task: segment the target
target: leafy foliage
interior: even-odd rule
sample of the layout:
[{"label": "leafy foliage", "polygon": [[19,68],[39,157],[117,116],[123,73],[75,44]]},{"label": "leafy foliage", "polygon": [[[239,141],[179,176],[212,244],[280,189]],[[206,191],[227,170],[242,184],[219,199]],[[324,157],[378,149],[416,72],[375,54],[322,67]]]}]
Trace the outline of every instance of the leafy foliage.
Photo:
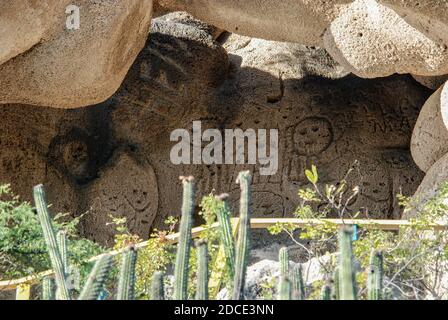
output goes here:
[{"label": "leafy foliage", "polygon": [[[436,289],[440,283],[442,274],[448,273],[448,235],[446,231],[434,232],[430,230],[429,225],[437,221],[442,221],[448,212],[448,183],[444,183],[434,197],[424,202],[398,194],[397,199],[405,212],[413,212],[416,218],[410,219],[410,225],[402,227],[399,232],[384,231],[378,228],[360,229],[358,233],[358,240],[353,242],[353,251],[357,261],[364,270],[368,270],[370,254],[372,250],[382,251],[384,255],[384,272],[387,278],[384,283],[386,298],[395,289],[403,298],[416,299],[422,299],[429,294],[436,298],[441,298],[439,293]],[[301,201],[299,206],[294,213],[295,217],[305,219],[317,219],[318,223],[309,225],[301,229],[297,236],[296,227],[290,223],[278,223],[268,229],[271,234],[287,233],[293,241],[307,253],[309,259],[322,257],[336,251],[337,225],[321,220],[331,214],[336,214],[341,218],[356,218],[360,212],[349,212],[348,207],[350,202],[360,192],[358,185],[350,189],[347,182],[350,174],[359,164],[355,162],[341,181],[335,185],[319,186],[317,169],[313,165],[311,170],[306,170],[305,174],[312,186],[299,190],[298,195]],[[360,297],[365,299],[367,291],[365,286],[367,277],[365,273],[358,273],[356,280]],[[329,275],[336,266],[334,258],[330,264],[321,262],[321,266]],[[309,298],[315,298],[319,296],[322,286],[314,285]]]},{"label": "leafy foliage", "polygon": [[[173,233],[178,220],[173,217],[169,217],[164,221],[169,230],[161,231],[154,229],[149,239],[146,247],[139,249],[136,264],[136,274],[135,295],[136,299],[140,299],[144,300],[151,299],[151,288],[153,275],[157,271],[166,271],[168,266],[174,262],[175,256],[174,246],[167,240],[167,236]],[[111,216],[112,222],[115,226],[117,233],[115,237],[115,242],[114,249],[122,249],[142,241],[138,236],[131,233],[126,225],[127,221],[125,217],[115,217]]]},{"label": "leafy foliage", "polygon": [[[49,269],[51,265],[41,227],[36,213],[31,205],[27,202],[21,202],[17,196],[13,195],[9,185],[2,185],[0,188],[0,277],[3,279],[11,279],[38,273]],[[65,230],[70,238],[68,242],[68,251],[70,252],[69,263],[73,266],[78,267],[81,271],[81,275],[86,274],[89,268],[86,262],[89,258],[102,252],[103,250],[100,246],[91,241],[77,237],[76,228],[82,216],[73,219],[69,218],[68,214],[59,214],[54,217],[54,227],[58,230]]]}]

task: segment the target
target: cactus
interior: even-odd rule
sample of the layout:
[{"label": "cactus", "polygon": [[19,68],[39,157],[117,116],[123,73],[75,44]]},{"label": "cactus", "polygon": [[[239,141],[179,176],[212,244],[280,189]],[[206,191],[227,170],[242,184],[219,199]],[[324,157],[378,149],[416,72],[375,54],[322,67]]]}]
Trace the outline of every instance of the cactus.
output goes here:
[{"label": "cactus", "polygon": [[42,300],[54,300],[55,298],[54,291],[55,293],[54,286],[54,280],[52,277],[48,276],[47,276],[42,279]]},{"label": "cactus", "polygon": [[[56,239],[58,247],[62,261],[65,278],[67,281],[69,274],[69,265],[67,249],[67,235],[66,231],[62,230],[60,230],[56,235]],[[60,291],[58,288],[56,291],[56,295],[57,301],[61,299]],[[69,292],[71,295],[71,291],[69,288]]]},{"label": "cactus", "polygon": [[50,258],[53,270],[54,270],[56,283],[57,285],[59,298],[62,300],[70,300],[70,293],[68,289],[64,267],[64,265],[56,239],[55,233],[51,221],[50,215],[47,207],[43,185],[38,185],[33,188],[33,194],[37,212],[43,232]]},{"label": "cactus", "polygon": [[104,288],[104,284],[107,279],[108,274],[110,269],[112,265],[112,258],[109,254],[104,254],[97,260],[88,277],[87,281],[84,286],[78,299],[79,300],[97,300]]},{"label": "cactus", "polygon": [[280,272],[280,273],[282,277],[288,277],[289,275],[289,257],[288,250],[286,247],[282,247],[279,251]]},{"label": "cactus", "polygon": [[331,290],[332,290],[328,280],[322,288],[321,296],[322,300],[331,300]]},{"label": "cactus", "polygon": [[137,257],[137,251],[133,246],[129,246],[122,254],[122,262],[121,264],[119,280],[117,292],[117,300],[134,300],[135,282],[135,269]]},{"label": "cactus", "polygon": [[164,275],[162,272],[158,271],[153,274],[151,286],[151,299],[154,300],[164,300],[165,298],[164,285]]},{"label": "cactus", "polygon": [[67,235],[66,231],[62,230],[61,230],[56,234],[56,239],[58,247],[61,257],[65,274],[67,275],[68,273],[69,267],[69,263],[67,249]]},{"label": "cactus", "polygon": [[223,244],[225,257],[230,279],[233,279],[235,270],[235,248],[230,219],[230,210],[227,202],[228,194],[223,194],[216,198],[222,202],[222,204],[217,211],[217,215],[219,226],[221,241]]},{"label": "cactus", "polygon": [[234,300],[242,300],[244,297],[244,292],[245,280],[249,250],[250,216],[250,209],[251,195],[250,190],[251,176],[249,171],[239,172],[237,183],[240,184],[241,191],[240,202],[240,222],[238,231],[238,238],[236,248],[235,271],[232,298]]},{"label": "cactus", "polygon": [[340,268],[336,267],[333,273],[332,278],[332,291],[331,296],[332,294],[332,300],[339,300],[340,298],[340,294],[339,277],[339,269]]},{"label": "cactus", "polygon": [[292,287],[293,285],[292,292],[292,299],[295,300],[305,300],[305,287],[302,274],[302,268],[301,264],[296,264],[293,269],[292,276]]},{"label": "cactus", "polygon": [[289,257],[288,250],[286,247],[282,247],[279,251],[280,274],[279,287],[279,300],[290,300],[291,298],[291,283],[289,280]]},{"label": "cactus", "polygon": [[356,300],[357,293],[355,279],[355,274],[353,262],[352,243],[352,228],[349,226],[345,226],[340,229],[339,234],[339,282],[340,300]]},{"label": "cactus", "polygon": [[291,284],[287,276],[280,276],[279,285],[279,290],[278,288],[279,293],[278,296],[278,300],[290,300],[291,298]]},{"label": "cactus", "polygon": [[176,257],[175,269],[174,273],[175,277],[174,288],[174,299],[179,300],[186,300],[187,298],[188,279],[189,267],[190,248],[191,242],[191,232],[193,215],[194,205],[194,177],[180,177],[183,185],[183,193],[182,214],[179,232],[180,234]]},{"label": "cactus", "polygon": [[370,265],[368,269],[368,277],[367,281],[368,297],[369,300],[383,300],[383,257],[382,252],[378,251],[372,251],[370,258]]},{"label": "cactus", "polygon": [[208,252],[207,243],[201,239],[197,244],[198,266],[197,277],[196,300],[208,300]]}]

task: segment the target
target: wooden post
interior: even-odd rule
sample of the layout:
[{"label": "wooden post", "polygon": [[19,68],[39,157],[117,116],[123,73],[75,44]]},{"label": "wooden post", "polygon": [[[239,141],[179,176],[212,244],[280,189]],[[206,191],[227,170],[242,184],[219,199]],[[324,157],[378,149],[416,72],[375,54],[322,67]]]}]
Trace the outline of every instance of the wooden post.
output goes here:
[{"label": "wooden post", "polygon": [[31,290],[31,284],[27,283],[23,283],[23,284],[18,285],[16,289],[16,300],[30,300]]}]

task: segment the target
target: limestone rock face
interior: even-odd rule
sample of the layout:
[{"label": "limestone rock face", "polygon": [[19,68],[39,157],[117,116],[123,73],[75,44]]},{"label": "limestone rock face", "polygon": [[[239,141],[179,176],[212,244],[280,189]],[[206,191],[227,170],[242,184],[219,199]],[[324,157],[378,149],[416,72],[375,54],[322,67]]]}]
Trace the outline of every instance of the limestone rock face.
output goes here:
[{"label": "limestone rock face", "polygon": [[421,76],[440,76],[448,73],[448,14],[445,2],[423,1],[381,0],[336,0],[326,1],[290,0],[284,1],[264,0],[239,1],[233,0],[191,0],[159,0],[160,4],[168,8],[184,10],[205,21],[231,32],[270,40],[285,41],[324,47],[331,53],[332,57],[348,70],[362,77],[371,78],[387,76],[396,73],[411,73]]},{"label": "limestone rock face", "polygon": [[0,52],[0,65],[12,58],[28,50],[50,35],[58,16],[59,17],[65,13],[65,8],[71,2],[67,0],[41,1],[27,0],[20,1],[2,1],[0,4],[0,37],[1,41]]},{"label": "limestone rock face", "polygon": [[[361,192],[350,204],[350,210],[361,210],[363,217],[400,217],[400,211],[394,195],[400,191],[406,194],[413,194],[424,174],[413,164],[409,150],[410,137],[420,109],[430,92],[416,83],[410,76],[395,76],[383,79],[361,79],[349,74],[322,49],[295,44],[269,41],[223,33],[215,42],[212,29],[204,28],[189,20],[160,18],[153,20],[151,36],[133,64],[119,90],[104,103],[74,110],[67,110],[12,104],[0,106],[0,183],[12,182],[12,187],[23,199],[30,200],[32,186],[41,182],[46,186],[53,212],[87,213],[81,221],[83,233],[104,244],[113,244],[110,216],[127,216],[132,231],[146,238],[152,225],[161,227],[166,216],[180,214],[181,186],[178,182],[179,175],[193,175],[197,179],[198,199],[212,191],[230,193],[232,207],[237,210],[239,190],[235,180],[240,170],[251,170],[253,177],[253,195],[254,217],[289,217],[298,205],[297,189],[308,185],[304,170],[314,164],[318,167],[320,183],[337,183],[356,159],[361,163],[349,182],[360,186]],[[170,132],[180,128],[190,130],[195,120],[200,120],[203,128],[279,129],[279,163],[277,172],[270,176],[260,176],[259,165],[174,165],[170,160],[170,150],[177,143],[170,140]]]},{"label": "limestone rock face", "polygon": [[349,6],[334,20],[326,31],[324,38],[325,47],[332,55],[338,61],[349,70],[359,76],[369,78],[385,76],[396,73],[412,73],[420,75],[439,75],[448,73],[448,51],[446,46],[429,38],[402,19],[395,11],[379,4],[374,0],[356,0]]},{"label": "limestone rock face", "polygon": [[445,84],[430,97],[423,107],[419,115],[413,134],[411,142],[411,149],[414,160],[421,170],[426,172],[441,158],[448,152],[448,84]]},{"label": "limestone rock face", "polygon": [[207,1],[197,0],[159,0],[159,4],[173,10],[187,11],[199,19],[233,33],[270,40],[293,42],[309,45],[318,45],[322,43],[322,35],[328,26],[337,16],[344,5],[348,4],[353,0],[316,0],[312,1],[306,0],[286,0],[280,1],[270,0],[266,1],[254,0],[247,1],[229,0],[211,0]]},{"label": "limestone rock face", "polygon": [[426,87],[433,90],[436,90],[442,86],[447,80],[448,82],[448,75],[436,76],[426,76],[412,75],[415,80]]},{"label": "limestone rock face", "polygon": [[[442,184],[448,182],[448,152],[436,162],[431,167],[427,172],[423,180],[414,195],[414,199],[417,200],[419,205],[426,203],[430,199],[436,196]],[[405,218],[415,217],[417,211],[413,210],[408,213]],[[444,221],[439,221],[446,223],[447,221],[447,217],[445,217]]]},{"label": "limestone rock face", "polygon": [[[140,0],[120,1],[114,0],[100,1],[84,0],[77,3],[80,10],[80,29],[67,31],[65,7],[68,1],[51,1],[46,1],[19,1],[20,5],[2,4],[0,9],[6,7],[7,11],[0,13],[0,18],[12,12],[17,16],[13,23],[8,20],[0,19],[0,27],[5,23],[5,27],[0,29],[0,103],[21,103],[62,108],[74,108],[101,102],[111,96],[118,88],[135,58],[144,45],[149,31],[152,7],[152,0]],[[33,30],[28,32],[27,27],[29,23]],[[28,21],[22,28],[22,20]],[[16,28],[15,33],[9,30]],[[28,14],[34,18],[28,19]]]}]

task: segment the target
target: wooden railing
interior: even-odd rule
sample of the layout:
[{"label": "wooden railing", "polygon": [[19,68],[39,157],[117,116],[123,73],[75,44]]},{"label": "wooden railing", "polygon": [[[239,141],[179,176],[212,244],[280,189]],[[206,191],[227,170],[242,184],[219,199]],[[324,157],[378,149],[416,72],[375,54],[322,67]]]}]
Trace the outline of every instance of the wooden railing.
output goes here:
[{"label": "wooden railing", "polygon": [[[251,229],[266,229],[278,223],[284,223],[293,224],[297,229],[308,226],[328,223],[338,225],[356,225],[362,228],[373,229],[379,229],[389,231],[396,231],[405,226],[410,226],[411,222],[407,220],[386,220],[364,219],[308,219],[286,218],[252,218],[251,223]],[[36,284],[45,276],[49,276],[53,274],[53,270],[48,270],[38,274],[25,277],[19,279],[0,281],[0,291],[5,290],[16,290],[16,300],[29,300],[32,285]],[[221,286],[222,272],[224,269],[224,248],[221,246],[218,251],[218,255],[215,261],[215,273],[211,274],[210,281],[210,288],[212,297],[216,295]],[[428,228],[436,231],[442,231],[447,229],[448,225],[443,223],[433,223],[428,225]],[[193,238],[197,237],[208,228],[203,227],[197,227],[192,229],[192,234]],[[179,240],[179,233],[167,235],[166,239],[174,244]],[[238,228],[239,218],[232,218],[231,222],[234,235],[235,237]],[[140,249],[148,246],[148,241],[144,241],[135,245],[136,249]],[[120,254],[123,250],[114,250],[107,253],[114,256]],[[95,262],[100,256],[96,256],[89,259],[89,262]],[[209,228],[214,228],[218,226],[217,222]]]}]

